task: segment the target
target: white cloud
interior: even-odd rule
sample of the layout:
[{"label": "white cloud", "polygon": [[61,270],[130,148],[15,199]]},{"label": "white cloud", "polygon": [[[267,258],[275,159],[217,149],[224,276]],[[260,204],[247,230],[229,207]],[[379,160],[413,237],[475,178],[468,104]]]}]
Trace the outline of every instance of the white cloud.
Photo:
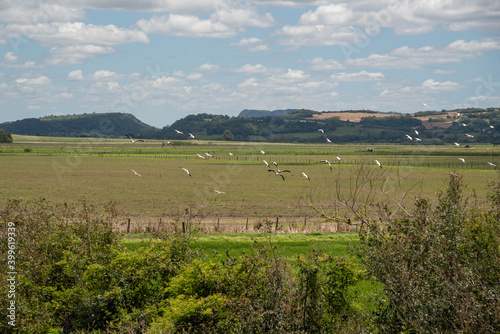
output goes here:
[{"label": "white cloud", "polygon": [[347,4],[328,4],[330,5],[320,6],[314,11],[309,11],[302,15],[300,19],[299,24],[304,25],[316,25],[320,24],[325,25],[339,25],[352,24],[353,14],[351,9],[347,8]]},{"label": "white cloud", "polygon": [[220,66],[214,64],[207,63],[200,65],[197,69],[199,70],[211,72],[215,72],[220,70]]},{"label": "white cloud", "polygon": [[433,73],[446,75],[451,74],[455,74],[456,72],[456,70],[448,70],[440,69],[436,69]]},{"label": "white cloud", "polygon": [[235,43],[230,44],[231,46],[235,46],[246,47],[249,51],[254,52],[269,51],[270,49],[266,42],[259,38],[253,37],[251,38],[244,38],[239,41]]},{"label": "white cloud", "polygon": [[1,27],[0,31],[4,37],[0,39],[0,43],[8,43],[10,39],[24,37],[34,40],[43,45],[61,45],[65,46],[78,45],[90,45],[109,46],[127,43],[150,43],[147,35],[142,31],[125,28],[119,28],[113,25],[101,26],[79,22],[51,22],[49,23],[25,24],[11,24]]},{"label": "white cloud", "polygon": [[246,64],[234,70],[234,72],[246,74],[251,74],[264,73],[268,71],[267,67],[266,66],[261,64],[254,65],[248,64]]},{"label": "white cloud", "polygon": [[363,37],[357,29],[351,26],[310,25],[300,25],[296,26],[286,25],[276,32],[278,36],[278,42],[281,44],[297,47],[306,46],[320,46],[343,45],[355,44],[363,42]]},{"label": "white cloud", "polygon": [[335,70],[345,68],[345,66],[340,63],[335,59],[323,59],[322,57],[318,57],[308,61],[311,65],[309,68],[311,70],[320,71],[324,71]]},{"label": "white cloud", "polygon": [[[3,7],[1,2],[0,5],[0,22],[7,23],[24,23],[28,22],[32,24],[45,23],[51,21],[60,22],[64,22],[82,19],[85,15],[83,8],[76,8],[70,5],[65,4],[61,4],[56,1],[53,3],[47,3],[34,0],[12,1],[3,0]],[[4,3],[9,2],[8,5]]]},{"label": "white cloud", "polygon": [[272,26],[274,23],[274,19],[270,13],[266,13],[265,15],[260,15],[254,10],[246,8],[225,8],[218,11],[211,15],[211,20],[216,22],[220,22],[229,26],[238,27],[255,27],[264,28]]},{"label": "white cloud", "polygon": [[94,73],[93,78],[97,80],[103,80],[107,81],[108,80],[115,79],[115,80],[122,76],[115,72],[107,70],[99,70],[95,72]]},{"label": "white cloud", "polygon": [[192,73],[186,76],[186,80],[191,80],[198,81],[202,79],[203,78],[203,74],[201,73]]},{"label": "white cloud", "polygon": [[77,69],[79,70],[70,71],[72,72],[68,73],[67,79],[70,80],[84,80],[83,74],[81,69]]},{"label": "white cloud", "polygon": [[29,60],[23,63],[19,62],[19,58],[17,54],[13,52],[7,52],[4,56],[4,60],[0,63],[0,67],[7,68],[34,68],[38,67],[34,60]]},{"label": "white cloud", "polygon": [[198,38],[228,38],[233,36],[236,34],[236,30],[220,22],[215,22],[209,19],[201,19],[196,16],[190,15],[169,14],[169,15],[154,16],[148,20],[144,19],[139,20],[136,25],[146,33],[172,35],[179,37]]},{"label": "white cloud", "polygon": [[500,38],[482,38],[484,39],[475,40],[468,42],[462,40],[458,40],[443,47],[439,47],[427,46],[419,48],[410,48],[406,46],[401,47],[383,54],[373,54],[365,58],[356,58],[346,60],[345,64],[349,66],[391,69],[419,69],[427,67],[431,65],[437,65],[459,63],[465,59],[471,59],[479,57],[486,51],[500,50]]},{"label": "white cloud", "polygon": [[107,47],[92,45],[81,45],[79,46],[58,46],[50,48],[50,55],[46,62],[50,65],[73,64],[78,64],[82,63],[85,59],[94,57],[98,55],[110,54],[116,51],[111,47]]},{"label": "white cloud", "polygon": [[450,81],[440,82],[435,81],[432,79],[427,79],[429,80],[425,80],[422,84],[422,88],[425,90],[438,91],[446,91],[455,90],[459,88],[459,83]]},{"label": "white cloud", "polygon": [[16,84],[21,84],[27,86],[43,86],[52,84],[52,80],[48,77],[44,75],[39,75],[41,76],[30,78],[20,78],[15,80]]},{"label": "white cloud", "polygon": [[379,72],[375,72],[359,71],[361,72],[353,73],[343,73],[333,74],[331,75],[331,79],[335,81],[377,81],[382,80],[386,77],[383,73]]}]

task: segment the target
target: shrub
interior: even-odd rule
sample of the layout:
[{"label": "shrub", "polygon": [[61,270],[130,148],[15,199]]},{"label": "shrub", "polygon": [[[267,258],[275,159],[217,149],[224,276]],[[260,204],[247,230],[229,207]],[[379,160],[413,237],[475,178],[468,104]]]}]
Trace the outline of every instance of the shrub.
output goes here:
[{"label": "shrub", "polygon": [[[453,172],[450,175],[449,184],[445,192],[440,193],[438,203],[434,209],[426,199],[418,199],[412,216],[385,222],[386,226],[377,226],[362,234],[362,243],[358,251],[369,273],[383,283],[388,302],[379,312],[379,326],[382,332],[412,330],[429,333],[491,333],[500,331],[500,223],[497,211],[479,212],[474,209],[469,209],[463,194],[463,184],[460,176]],[[490,199],[494,200],[500,197],[499,184],[491,185]],[[386,228],[386,233],[379,233],[381,227]]]}]

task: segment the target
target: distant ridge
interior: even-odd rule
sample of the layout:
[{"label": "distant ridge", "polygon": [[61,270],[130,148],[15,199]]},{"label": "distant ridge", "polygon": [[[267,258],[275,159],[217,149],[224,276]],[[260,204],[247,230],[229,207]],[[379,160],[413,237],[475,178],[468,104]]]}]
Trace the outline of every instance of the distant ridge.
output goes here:
[{"label": "distant ridge", "polygon": [[40,118],[28,118],[11,122],[0,123],[0,128],[14,134],[48,136],[75,137],[121,137],[127,134],[138,136],[145,136],[156,131],[156,128],[144,123],[131,114],[123,113],[92,113],[90,114],[81,114],[58,116],[48,116]]},{"label": "distant ridge", "polygon": [[272,116],[285,115],[292,111],[297,110],[295,109],[284,109],[269,111],[271,110],[260,110],[244,109],[239,113],[238,117],[259,117]]}]

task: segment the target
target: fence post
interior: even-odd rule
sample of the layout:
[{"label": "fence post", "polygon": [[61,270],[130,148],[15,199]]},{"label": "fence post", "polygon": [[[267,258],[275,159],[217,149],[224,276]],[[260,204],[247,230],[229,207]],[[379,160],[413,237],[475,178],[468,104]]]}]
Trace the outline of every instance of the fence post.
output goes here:
[{"label": "fence post", "polygon": [[304,217],[304,224],[303,229],[305,230],[307,222],[307,217]]},{"label": "fence post", "polygon": [[248,230],[248,216],[246,219],[246,230]]},{"label": "fence post", "polygon": [[183,233],[187,233],[186,232],[185,222],[183,220],[182,225],[182,229]]},{"label": "fence post", "polygon": [[277,216],[276,221],[275,231],[278,231],[279,217],[278,218]]},{"label": "fence post", "polygon": [[130,231],[130,220],[131,222],[130,218],[128,218],[127,229],[127,235]]},{"label": "fence post", "polygon": [[158,226],[158,231],[161,231],[162,224],[162,220],[160,216]]}]

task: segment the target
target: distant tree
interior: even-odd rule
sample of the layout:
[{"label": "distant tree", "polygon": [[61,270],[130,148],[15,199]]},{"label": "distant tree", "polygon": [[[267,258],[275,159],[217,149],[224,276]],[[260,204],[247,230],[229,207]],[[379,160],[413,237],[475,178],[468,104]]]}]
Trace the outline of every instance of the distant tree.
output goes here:
[{"label": "distant tree", "polygon": [[234,136],[231,132],[230,130],[225,130],[222,136],[223,139],[230,141],[234,140]]},{"label": "distant tree", "polygon": [[0,130],[0,143],[12,143],[13,141],[11,134],[5,130]]}]

